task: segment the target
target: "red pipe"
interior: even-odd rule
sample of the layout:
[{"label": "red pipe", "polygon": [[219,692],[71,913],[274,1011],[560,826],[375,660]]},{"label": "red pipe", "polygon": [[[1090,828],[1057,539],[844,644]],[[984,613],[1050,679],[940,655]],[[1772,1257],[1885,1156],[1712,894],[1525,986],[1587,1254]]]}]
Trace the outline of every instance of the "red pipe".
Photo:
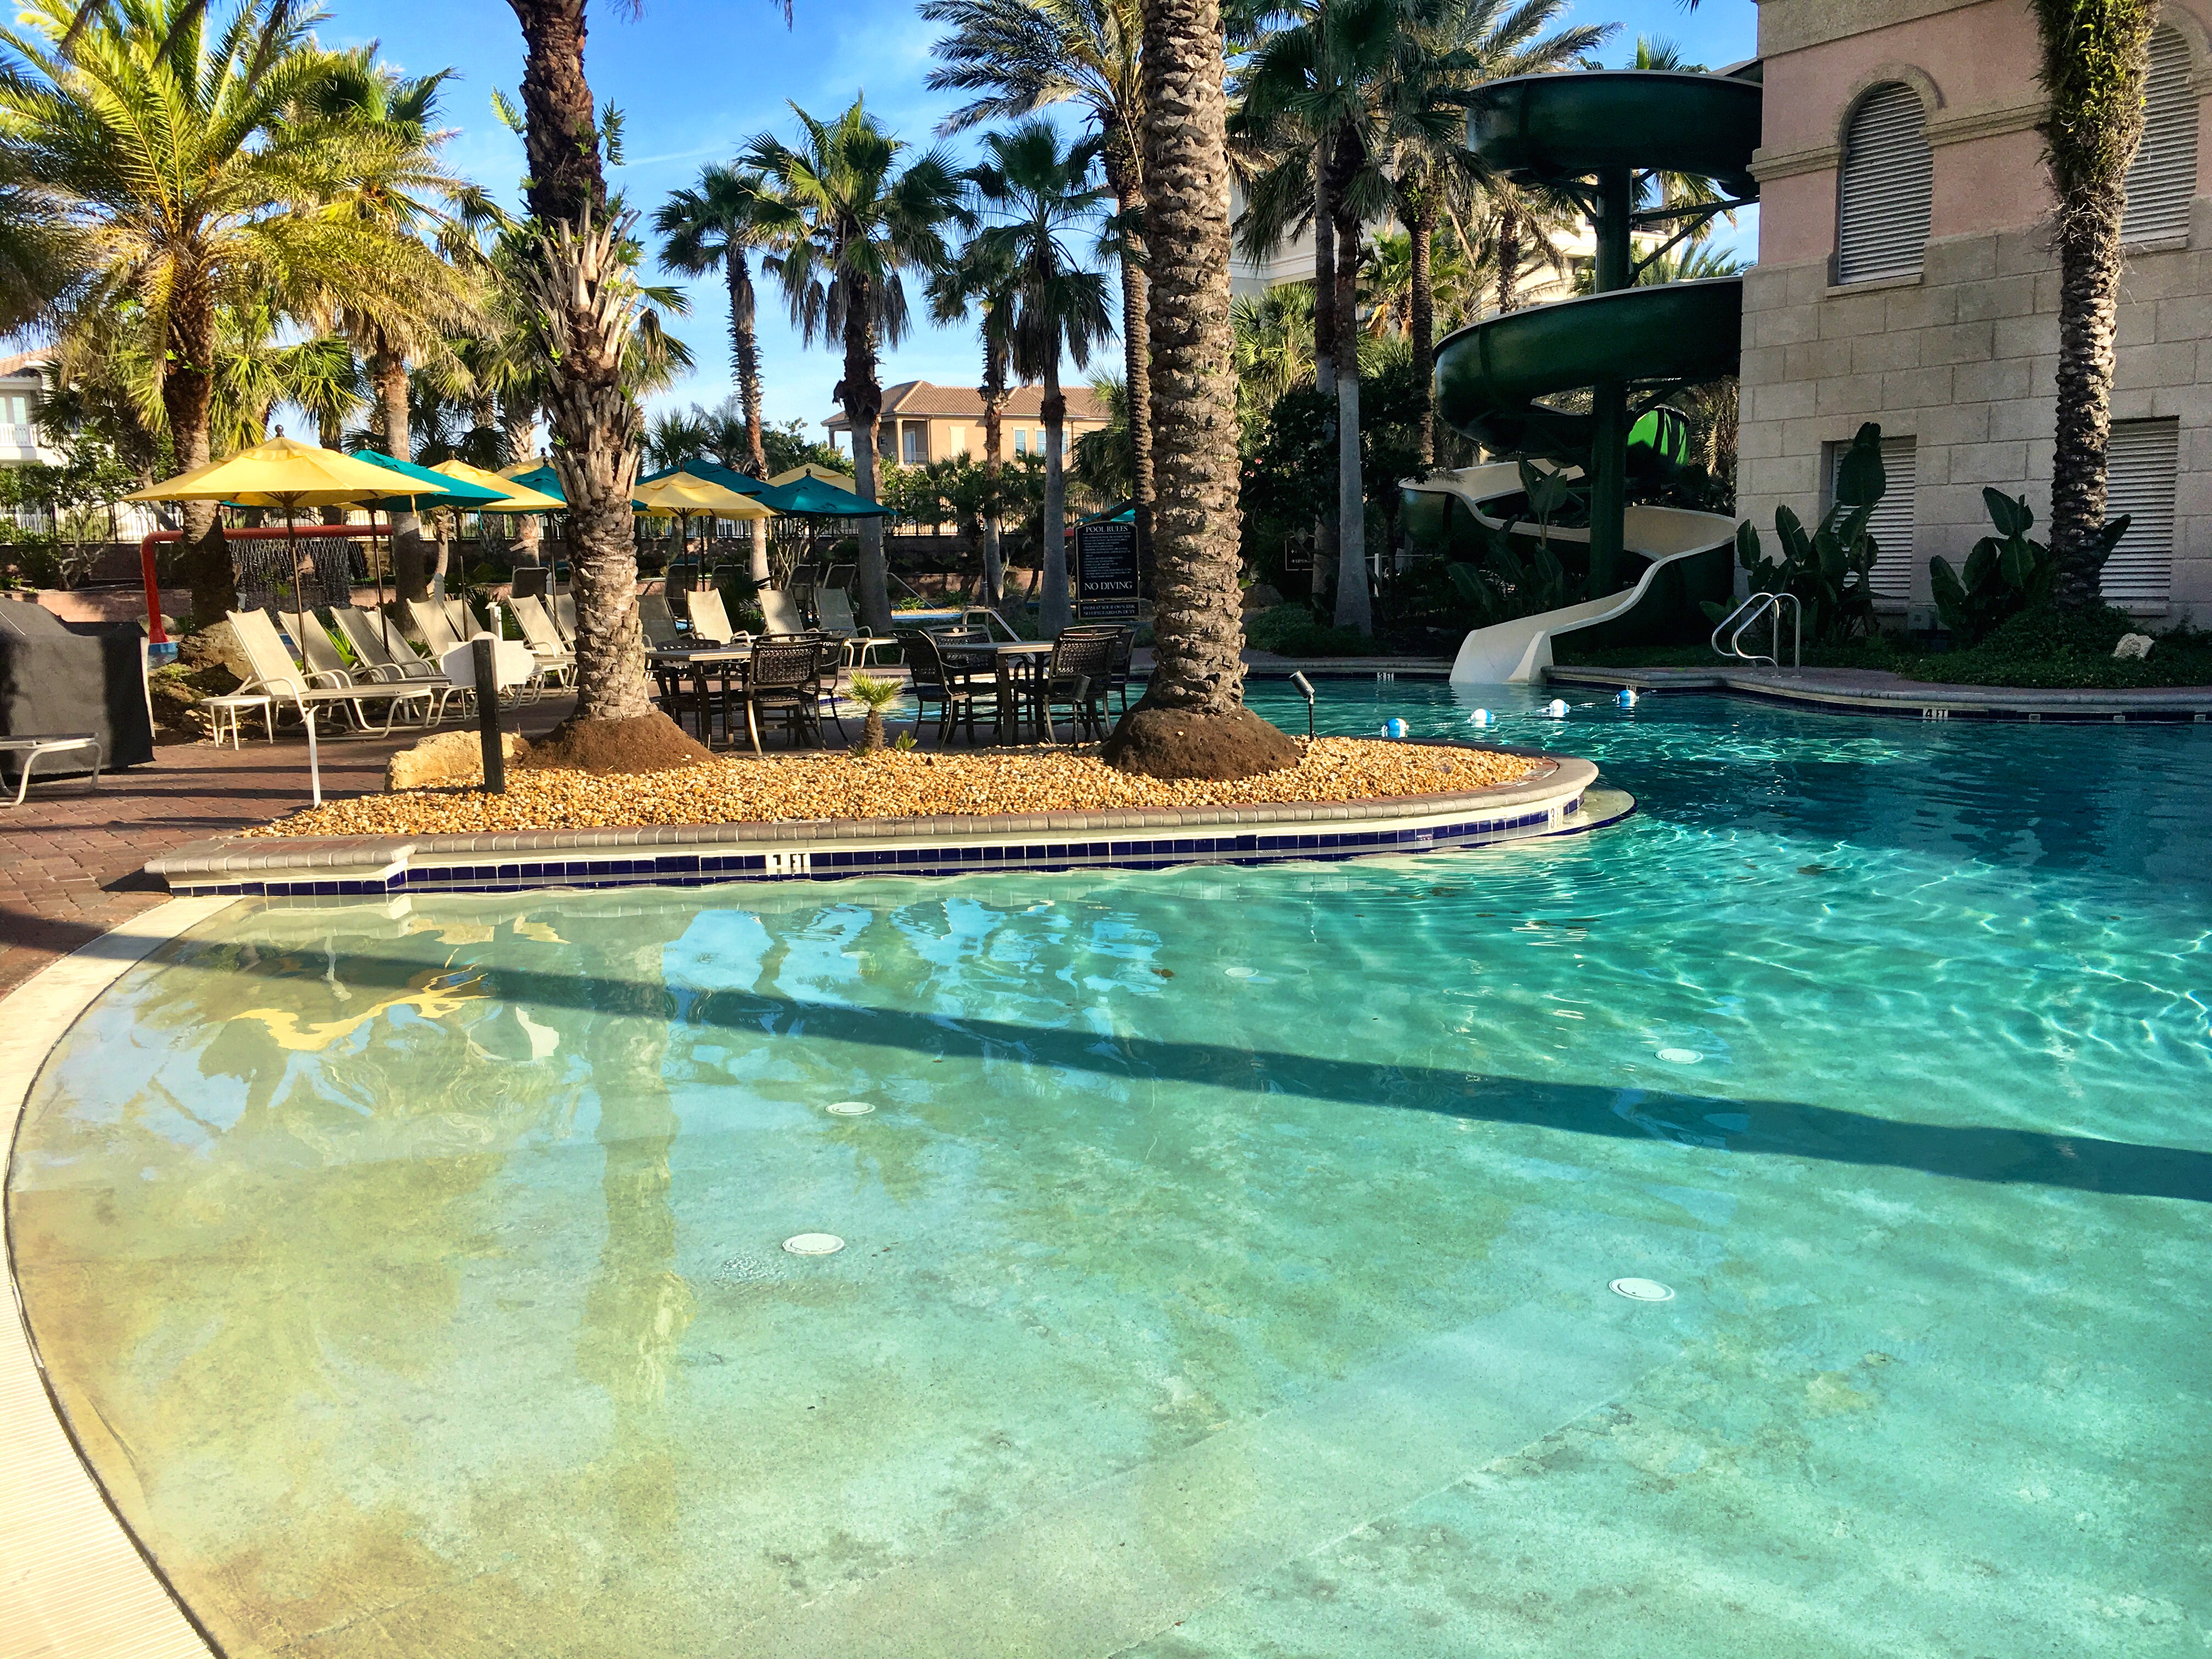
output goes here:
[{"label": "red pipe", "polygon": [[[155,558],[155,543],[181,541],[183,532],[173,530],[150,532],[141,542],[142,572],[148,609],[149,643],[159,644],[168,642],[162,623]],[[289,534],[295,536],[374,537],[386,534],[386,526],[385,525],[298,526]],[[226,528],[222,532],[226,539],[258,539],[285,538],[289,534],[286,529],[264,527]]]}]

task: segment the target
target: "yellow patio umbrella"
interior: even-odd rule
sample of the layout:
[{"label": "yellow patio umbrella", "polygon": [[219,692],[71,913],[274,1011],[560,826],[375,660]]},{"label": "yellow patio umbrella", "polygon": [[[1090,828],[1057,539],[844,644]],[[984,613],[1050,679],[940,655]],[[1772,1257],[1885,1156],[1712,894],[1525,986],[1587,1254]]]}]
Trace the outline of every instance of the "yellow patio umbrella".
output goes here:
[{"label": "yellow patio umbrella", "polygon": [[817,463],[809,463],[786,471],[766,480],[770,486],[781,487],[801,479],[810,478],[847,489],[854,488],[854,475],[848,471],[840,471]]},{"label": "yellow patio umbrella", "polygon": [[[284,436],[280,428],[277,435],[223,459],[127,495],[123,500],[143,501],[216,501],[252,507],[281,508],[285,514],[288,547],[294,564],[295,595],[304,627],[305,604],[301,588],[295,521],[298,509],[362,503],[393,495],[395,482],[392,469]],[[414,494],[447,494],[441,487],[421,482]]]},{"label": "yellow patio umbrella", "polygon": [[633,487],[633,499],[643,510],[656,515],[706,515],[734,520],[773,519],[775,510],[757,500],[707,479],[686,473],[676,472]]},{"label": "yellow patio umbrella", "polygon": [[454,459],[434,465],[430,469],[467,483],[501,491],[507,499],[501,503],[480,503],[478,511],[521,514],[566,511],[566,501],[500,475]]}]

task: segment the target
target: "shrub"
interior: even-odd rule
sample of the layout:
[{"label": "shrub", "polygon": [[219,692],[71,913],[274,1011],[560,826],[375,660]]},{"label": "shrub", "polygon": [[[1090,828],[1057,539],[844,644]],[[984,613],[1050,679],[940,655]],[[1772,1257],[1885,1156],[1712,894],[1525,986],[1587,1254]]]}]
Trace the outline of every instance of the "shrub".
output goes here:
[{"label": "shrub", "polygon": [[[1759,532],[1747,520],[1739,526],[1736,538],[1739,562],[1748,575],[1750,592],[1792,593],[1802,606],[1805,638],[1814,641],[1834,642],[1873,632],[1874,613],[1869,580],[1878,549],[1869,526],[1873,510],[1886,492],[1887,480],[1881,458],[1881,428],[1870,422],[1861,427],[1839,465],[1835,503],[1809,535],[1796,514],[1785,505],[1776,509],[1775,529],[1781,552],[1778,561],[1765,558]],[[1702,607],[1717,625],[1729,608],[1707,600]]]},{"label": "shrub", "polygon": [[1357,655],[1373,651],[1373,642],[1353,629],[1340,629],[1322,624],[1303,605],[1285,604],[1256,614],[1245,622],[1246,643],[1253,648],[1287,656],[1305,657]]}]

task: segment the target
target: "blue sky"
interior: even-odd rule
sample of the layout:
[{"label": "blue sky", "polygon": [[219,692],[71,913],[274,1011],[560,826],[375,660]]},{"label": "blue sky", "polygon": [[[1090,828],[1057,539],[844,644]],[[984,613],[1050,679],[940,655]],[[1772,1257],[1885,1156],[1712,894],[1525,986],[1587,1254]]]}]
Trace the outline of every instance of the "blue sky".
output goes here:
[{"label": "blue sky", "polygon": [[[787,100],[823,116],[842,109],[860,92],[899,136],[925,146],[954,100],[924,88],[937,29],[898,0],[797,0],[792,28],[768,0],[647,0],[634,21],[606,4],[593,5],[586,69],[602,107],[611,101],[625,112],[627,160],[613,182],[647,213],[672,191],[761,131],[796,136]],[[449,160],[457,169],[512,200],[525,169],[521,143],[492,115],[493,89],[515,91],[523,50],[513,13],[497,0],[325,1],[333,14],[319,32],[331,45],[379,40],[386,60],[411,74],[451,66],[459,73],[448,89]],[[1692,60],[1717,65],[1753,55],[1756,15],[1750,0],[1711,0],[1690,15],[1670,0],[1577,0],[1572,21],[1616,21],[1620,27],[1603,56],[1620,63],[1640,31],[1676,40]],[[835,352],[804,345],[773,295],[763,294],[762,325],[766,413],[775,422],[799,417],[817,436],[839,373]],[[725,301],[714,279],[688,280],[693,309],[672,327],[691,346],[697,366],[690,380],[653,404],[716,403],[731,390]],[[884,377],[969,386],[978,377],[977,350],[966,331],[920,326],[885,360]],[[971,141],[951,143],[964,160]]]}]

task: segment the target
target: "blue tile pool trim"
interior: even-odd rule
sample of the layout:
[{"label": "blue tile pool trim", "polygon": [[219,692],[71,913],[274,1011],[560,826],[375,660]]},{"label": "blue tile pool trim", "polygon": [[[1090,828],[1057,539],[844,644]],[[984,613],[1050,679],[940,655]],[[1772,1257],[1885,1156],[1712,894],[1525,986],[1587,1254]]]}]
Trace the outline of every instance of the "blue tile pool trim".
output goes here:
[{"label": "blue tile pool trim", "polygon": [[1336,805],[1024,815],[1006,817],[716,826],[461,836],[298,840],[228,838],[185,846],[147,866],[177,894],[311,899],[650,886],[694,886],[744,882],[1112,868],[1156,869],[1195,863],[1259,864],[1427,852],[1583,831],[1626,815],[1634,803],[1610,790],[1586,813],[1583,797],[1596,778],[1589,762],[1559,759],[1540,777],[1499,790],[1401,799],[1370,807]]}]

